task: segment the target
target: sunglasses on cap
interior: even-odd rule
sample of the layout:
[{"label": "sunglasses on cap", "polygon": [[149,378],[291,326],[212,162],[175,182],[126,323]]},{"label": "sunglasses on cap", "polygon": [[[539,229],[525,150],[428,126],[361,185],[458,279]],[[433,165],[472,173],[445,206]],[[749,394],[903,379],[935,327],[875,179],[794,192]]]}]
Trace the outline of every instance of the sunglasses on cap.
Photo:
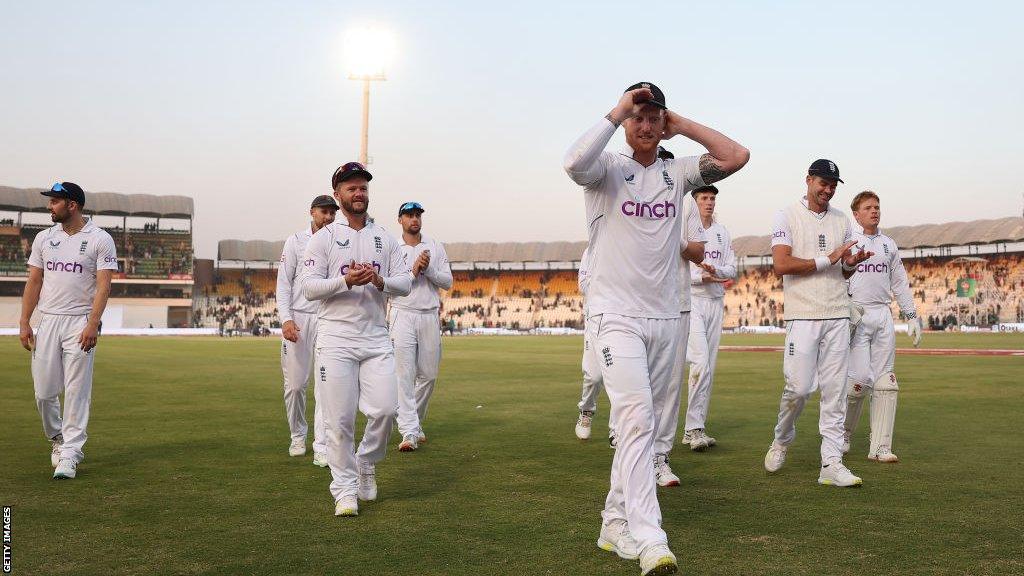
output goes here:
[{"label": "sunglasses on cap", "polygon": [[64,193],[66,194],[69,193],[63,186],[59,181],[52,186],[51,191],[51,192]]},{"label": "sunglasses on cap", "polygon": [[401,205],[399,212],[400,215],[406,212],[417,210],[423,212],[425,211],[421,204],[417,202],[411,201],[405,203]]}]

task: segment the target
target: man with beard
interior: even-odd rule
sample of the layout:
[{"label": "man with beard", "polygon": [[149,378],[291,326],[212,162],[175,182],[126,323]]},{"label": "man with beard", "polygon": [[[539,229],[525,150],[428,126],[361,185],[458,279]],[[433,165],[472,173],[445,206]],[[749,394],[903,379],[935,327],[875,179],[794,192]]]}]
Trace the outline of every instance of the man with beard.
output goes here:
[{"label": "man with beard", "polygon": [[[290,456],[303,456],[306,452],[307,423],[306,418],[306,389],[311,370],[317,321],[317,304],[306,299],[299,284],[302,256],[312,235],[325,226],[333,222],[338,206],[331,195],[320,195],[312,201],[310,209],[311,223],[302,230],[290,236],[285,243],[278,268],[276,298],[282,329],[281,363],[284,380],[284,399],[291,440],[288,452]],[[319,386],[315,386],[313,464],[322,467],[327,466],[322,410],[319,394]]]},{"label": "man with beard", "polygon": [[444,247],[440,242],[421,234],[423,207],[417,202],[406,202],[399,207],[398,220],[403,230],[401,249],[407,262],[412,262],[411,272],[414,278],[409,296],[392,297],[389,322],[391,339],[395,348],[399,390],[399,407],[397,423],[402,439],[398,449],[403,452],[415,451],[426,438],[422,425],[437,377],[441,355],[440,320],[439,314],[440,302],[439,291],[451,288],[453,278]]},{"label": "man with beard", "polygon": [[[717,181],[740,169],[750,157],[746,149],[722,134],[668,110],[662,91],[646,81],[630,87],[609,114],[578,139],[566,154],[564,167],[570,178],[584,189],[590,253],[587,313],[588,338],[598,355],[605,388],[611,404],[610,419],[618,434],[598,546],[629,560],[639,558],[642,575],[676,573],[676,559],[668,547],[657,499],[653,461],[655,436],[670,387],[681,332],[680,311],[680,257],[703,259],[703,245],[692,247],[684,240],[681,196],[695,188]],[[700,156],[666,160],[656,157],[660,141],[680,134],[704,146],[709,152]],[[620,124],[625,126],[627,149],[617,154],[603,150]]]},{"label": "man with beard", "polygon": [[837,165],[830,160],[820,159],[813,162],[805,179],[807,195],[776,214],[771,241],[774,272],[783,277],[786,336],[783,368],[785,381],[774,439],[764,459],[766,472],[774,473],[782,467],[789,446],[795,438],[795,424],[807,400],[816,388],[820,388],[819,431],[822,439],[819,484],[846,487],[862,485],[862,480],[845,467],[842,461],[843,424],[845,417],[845,396],[850,338],[850,302],[846,282],[856,271],[857,265],[871,256],[871,252],[850,252],[854,244],[849,218],[828,204],[841,181]]},{"label": "man with beard", "polygon": [[[74,479],[77,472],[77,466],[84,458],[83,446],[87,438],[94,361],[102,315],[107,303],[113,272],[118,268],[114,241],[109,234],[81,214],[85,204],[85,193],[76,183],[60,182],[41,194],[50,197],[49,208],[54,226],[38,233],[34,239],[28,263],[29,277],[24,290],[20,323],[20,339],[23,346],[32,352],[32,372],[37,406],[41,416],[45,435],[51,441],[51,463],[55,468],[53,479]],[[37,335],[33,334],[30,319],[37,305],[41,314]],[[64,393],[63,418],[59,396]]]},{"label": "man with beard", "polygon": [[[367,220],[370,173],[357,161],[340,166],[332,177],[334,196],[340,203],[342,215],[334,222],[323,227],[310,239],[303,257],[303,293],[308,300],[319,302],[317,326],[315,367],[327,432],[328,463],[332,474],[330,489],[336,504],[335,516],[358,516],[358,499],[369,501],[376,499],[375,465],[384,458],[389,434],[397,412],[398,401],[394,354],[385,319],[385,296],[403,296],[409,294],[413,278],[399,243],[381,227]],[[354,450],[354,429],[357,408],[367,417],[367,423],[358,450]]]}]

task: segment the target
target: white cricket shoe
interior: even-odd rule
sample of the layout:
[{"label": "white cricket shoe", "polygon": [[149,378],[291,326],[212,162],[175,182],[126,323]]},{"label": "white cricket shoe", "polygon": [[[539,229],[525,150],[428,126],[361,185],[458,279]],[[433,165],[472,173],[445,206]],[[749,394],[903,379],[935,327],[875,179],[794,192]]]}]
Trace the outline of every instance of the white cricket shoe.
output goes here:
[{"label": "white cricket shoe", "polygon": [[863,483],[861,478],[856,476],[840,462],[837,462],[829,465],[822,466],[818,481],[819,484],[832,486],[845,487],[859,486]]},{"label": "white cricket shoe", "polygon": [[871,460],[883,463],[898,463],[898,457],[888,448],[882,447],[874,454],[869,454],[868,459]]},{"label": "white cricket shoe", "polygon": [[76,476],[77,463],[73,460],[68,458],[61,458],[59,461],[53,474],[53,479],[74,479]]},{"label": "white cricket shoe", "polygon": [[646,547],[640,555],[641,576],[659,576],[673,574],[677,573],[678,569],[676,558],[666,544],[657,544]]},{"label": "white cricket shoe", "polygon": [[852,436],[852,432],[849,430],[844,430],[843,442],[841,450],[843,454],[847,454],[851,448]]},{"label": "white cricket shoe", "polygon": [[591,436],[592,418],[595,412],[591,411],[580,411],[575,427],[575,434],[578,439],[583,440],[588,440]]},{"label": "white cricket shoe", "polygon": [[705,450],[714,445],[715,441],[714,439],[706,435],[703,429],[695,429],[687,432],[690,437],[689,445],[691,450],[700,452]]},{"label": "white cricket shoe", "polygon": [[420,429],[417,439],[418,444],[423,444],[427,442],[427,438],[424,433],[422,429]]},{"label": "white cricket shoe", "polygon": [[398,449],[401,452],[409,452],[417,450],[418,446],[418,440],[416,434],[408,434],[403,437],[403,441],[399,444]]},{"label": "white cricket shoe", "polygon": [[314,450],[313,465],[323,468],[329,465],[326,452],[315,452]]},{"label": "white cricket shoe", "polygon": [[288,450],[289,456],[295,457],[302,456],[306,454],[306,447],[304,438],[296,438],[292,440]]},{"label": "white cricket shoe", "polygon": [[377,499],[377,487],[375,477],[375,465],[367,463],[360,463],[358,475],[358,499],[366,501],[372,501]]},{"label": "white cricket shoe", "polygon": [[773,441],[764,459],[764,466],[766,471],[770,473],[777,472],[784,464],[788,447],[779,444]]},{"label": "white cricket shoe", "polygon": [[617,435],[614,428],[609,427],[609,434],[608,439],[609,447],[613,450],[617,448]]},{"label": "white cricket shoe", "polygon": [[619,519],[602,525],[597,543],[598,547],[606,551],[613,552],[621,558],[628,560],[636,560],[639,556],[636,542],[630,534],[626,521]]},{"label": "white cricket shoe", "polygon": [[55,469],[59,464],[61,452],[61,448],[64,442],[62,434],[59,434],[52,439],[51,440],[51,464]]},{"label": "white cricket shoe", "polygon": [[656,481],[659,486],[666,487],[680,486],[680,479],[672,471],[669,465],[668,459],[666,455],[656,454],[654,458],[654,465]]},{"label": "white cricket shoe", "polygon": [[350,495],[341,497],[336,503],[335,516],[342,516],[349,517],[358,516],[358,502],[356,496]]},{"label": "white cricket shoe", "polygon": [[681,444],[690,444],[692,440],[692,430],[686,430],[681,440]]}]

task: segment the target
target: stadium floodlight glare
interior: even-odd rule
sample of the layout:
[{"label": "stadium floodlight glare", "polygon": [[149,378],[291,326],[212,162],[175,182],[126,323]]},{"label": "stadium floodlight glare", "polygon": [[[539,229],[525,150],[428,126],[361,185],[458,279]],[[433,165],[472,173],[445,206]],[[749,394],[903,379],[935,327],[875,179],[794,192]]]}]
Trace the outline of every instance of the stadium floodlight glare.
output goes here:
[{"label": "stadium floodlight glare", "polygon": [[359,161],[365,165],[369,163],[368,150],[368,130],[370,81],[386,81],[385,70],[395,56],[395,45],[394,36],[387,30],[374,26],[367,26],[354,29],[347,33],[345,37],[344,49],[348,65],[349,79],[361,81],[363,90],[361,143]]}]

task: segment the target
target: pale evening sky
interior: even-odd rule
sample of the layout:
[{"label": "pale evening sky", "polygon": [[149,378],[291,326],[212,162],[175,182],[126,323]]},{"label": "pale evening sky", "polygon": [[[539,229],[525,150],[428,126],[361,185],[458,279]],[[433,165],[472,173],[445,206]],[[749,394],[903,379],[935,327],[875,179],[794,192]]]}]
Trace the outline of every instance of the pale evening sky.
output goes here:
[{"label": "pale evening sky", "polygon": [[[729,134],[753,152],[747,168],[720,184],[719,217],[737,236],[767,233],[773,211],[802,194],[805,169],[818,156],[836,160],[845,181],[834,202],[845,209],[855,192],[871,188],[883,197],[883,226],[1020,215],[1024,84],[1023,4],[1015,2],[787,2],[667,2],[648,5],[588,2],[380,2],[6,3],[0,23],[0,186],[46,187],[56,180],[75,180],[88,191],[190,195],[196,200],[196,255],[212,258],[219,238],[279,240],[305,225],[310,198],[328,192],[333,168],[358,156],[361,94],[358,83],[346,79],[343,34],[370,21],[392,30],[399,45],[386,82],[373,85],[370,140],[371,212],[394,232],[398,203],[415,199],[426,206],[424,232],[446,242],[585,240],[582,194],[562,171],[562,156],[572,141],[608,111],[628,84],[650,80],[665,90],[670,109]],[[676,155],[701,153],[697,144],[677,138],[666,144]]]}]

